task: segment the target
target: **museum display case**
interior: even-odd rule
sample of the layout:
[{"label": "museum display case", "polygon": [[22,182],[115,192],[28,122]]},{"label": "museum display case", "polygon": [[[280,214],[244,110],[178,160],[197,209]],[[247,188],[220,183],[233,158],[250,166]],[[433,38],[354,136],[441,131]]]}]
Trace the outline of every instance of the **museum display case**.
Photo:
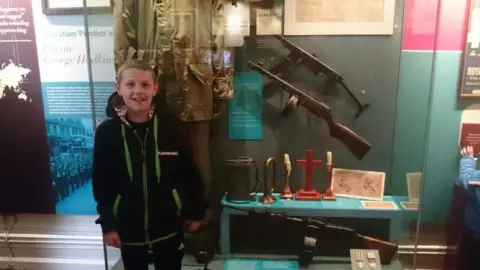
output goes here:
[{"label": "museum display case", "polygon": [[[13,6],[32,10],[39,67],[50,168],[49,181],[53,184],[48,196],[56,211],[5,211],[37,214],[5,214],[2,219],[6,237],[0,237],[0,270],[3,263],[26,269],[80,269],[123,269],[119,251],[103,244],[91,183],[93,140],[96,127],[109,117],[107,107],[115,88],[116,70],[128,59],[146,60],[155,71],[160,91],[155,104],[178,116],[186,125],[196,162],[205,184],[210,207],[201,232],[186,235],[186,269],[221,269],[298,269],[302,266],[315,269],[455,269],[468,193],[458,184],[460,148],[475,143],[479,116],[476,104],[475,36],[473,30],[477,5],[475,0],[356,0],[337,2],[324,0],[186,1],[158,5],[152,1],[73,1],[67,5],[57,0],[24,1],[23,6]],[[12,56],[7,55],[0,59],[5,64]],[[32,247],[42,250],[39,254],[32,254]]]}]

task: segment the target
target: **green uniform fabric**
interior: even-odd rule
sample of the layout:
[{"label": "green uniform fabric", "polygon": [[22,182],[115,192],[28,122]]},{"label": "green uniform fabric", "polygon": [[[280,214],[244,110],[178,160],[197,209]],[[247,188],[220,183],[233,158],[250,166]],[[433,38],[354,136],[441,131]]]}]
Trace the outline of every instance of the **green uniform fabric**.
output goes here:
[{"label": "green uniform fabric", "polygon": [[[225,48],[224,40],[222,19],[224,0],[207,0],[203,1],[191,0],[114,0],[114,54],[116,71],[127,59],[141,59],[149,62],[157,73],[161,88],[165,93],[167,108],[176,114],[184,121],[200,121],[212,119],[216,102],[233,97],[233,48]],[[212,29],[216,29],[217,33],[213,33]]]}]

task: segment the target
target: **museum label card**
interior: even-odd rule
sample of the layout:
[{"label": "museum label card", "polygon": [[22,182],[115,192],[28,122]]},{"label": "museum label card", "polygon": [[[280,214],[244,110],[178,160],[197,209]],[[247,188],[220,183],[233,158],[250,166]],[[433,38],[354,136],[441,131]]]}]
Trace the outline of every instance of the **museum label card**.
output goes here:
[{"label": "museum label card", "polygon": [[363,201],[362,199],[361,203],[364,209],[380,209],[384,210],[387,209],[394,210],[398,210],[398,209],[397,205],[393,202],[387,201]]},{"label": "museum label card", "polygon": [[230,4],[224,6],[224,21],[223,19],[225,30],[225,34],[229,36],[246,36],[250,35],[250,6],[248,1],[238,1],[236,6]]},{"label": "museum label card", "polygon": [[222,11],[215,14],[212,23],[212,32],[218,37],[222,37],[225,46],[230,47],[239,47],[243,46],[244,41],[244,37],[250,35],[250,6],[249,1],[245,0],[238,0],[237,5],[228,4],[224,5]]},{"label": "museum label card", "polygon": [[283,7],[277,3],[279,1],[275,1],[270,8],[263,7],[261,6],[256,9],[256,35],[281,35],[282,33],[283,11]]},{"label": "museum label card", "polygon": [[410,210],[414,211],[418,210],[419,203],[417,202],[402,202],[400,203],[404,210]]}]

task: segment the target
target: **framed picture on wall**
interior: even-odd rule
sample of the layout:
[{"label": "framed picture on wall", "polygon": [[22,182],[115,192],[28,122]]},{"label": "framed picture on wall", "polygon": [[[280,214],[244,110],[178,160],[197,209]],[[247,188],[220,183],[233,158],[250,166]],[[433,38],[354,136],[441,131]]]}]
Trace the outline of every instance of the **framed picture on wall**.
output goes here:
[{"label": "framed picture on wall", "polygon": [[463,51],[462,64],[460,71],[459,90],[459,98],[480,98],[480,20],[480,0],[469,0],[469,7],[467,11],[467,27],[464,42],[465,46]]},{"label": "framed picture on wall", "polygon": [[[42,2],[43,13],[46,15],[66,15],[83,14],[84,0],[41,0]],[[89,13],[111,13],[113,5],[113,0],[86,0],[86,4]]]},{"label": "framed picture on wall", "polygon": [[361,199],[377,201],[381,201],[383,200],[385,184],[385,173],[383,172],[369,171],[334,168],[332,174],[332,188],[334,193],[337,197],[341,197]]},{"label": "framed picture on wall", "polygon": [[395,0],[355,0],[343,1],[321,0],[285,0],[284,23],[284,34],[287,35],[384,35],[392,35],[394,30],[395,10]]}]

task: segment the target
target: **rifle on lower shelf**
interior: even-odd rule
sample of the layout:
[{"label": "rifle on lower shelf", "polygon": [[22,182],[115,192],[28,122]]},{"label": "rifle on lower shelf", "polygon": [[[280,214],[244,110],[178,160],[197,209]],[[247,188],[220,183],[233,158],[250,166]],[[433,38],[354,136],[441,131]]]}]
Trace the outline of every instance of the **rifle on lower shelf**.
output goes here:
[{"label": "rifle on lower shelf", "polygon": [[229,208],[236,211],[245,212],[251,215],[274,217],[278,217],[287,221],[291,221],[304,224],[306,231],[304,238],[302,250],[299,253],[298,261],[301,266],[305,266],[310,264],[317,251],[322,246],[328,245],[324,240],[326,235],[337,235],[341,237],[342,241],[354,245],[353,247],[346,247],[347,251],[353,248],[364,249],[373,249],[379,251],[380,260],[383,265],[387,265],[390,264],[398,248],[397,244],[371,237],[365,236],[356,232],[353,228],[342,226],[328,222],[326,219],[318,218],[300,218],[287,215],[280,213],[276,213],[269,211],[263,212],[259,212],[249,209],[227,205],[223,205],[224,208]]},{"label": "rifle on lower shelf", "polygon": [[291,97],[289,102],[297,103],[305,108],[314,115],[325,120],[329,128],[330,136],[339,139],[358,159],[362,159],[371,149],[371,144],[367,141],[348,128],[334,121],[330,108],[325,104],[316,100],[302,91],[275,75],[259,65],[249,61],[248,66],[252,69],[260,73],[289,93]]}]

